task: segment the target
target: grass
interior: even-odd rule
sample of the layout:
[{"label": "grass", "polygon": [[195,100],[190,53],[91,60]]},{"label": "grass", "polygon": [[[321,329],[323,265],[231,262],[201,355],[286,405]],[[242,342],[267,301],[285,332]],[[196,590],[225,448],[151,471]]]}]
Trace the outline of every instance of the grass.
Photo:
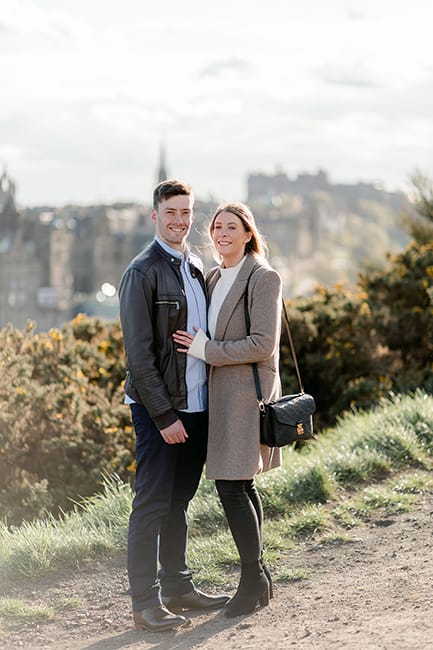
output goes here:
[{"label": "grass", "polygon": [[[283,467],[258,477],[257,483],[262,496],[266,517],[265,534],[266,558],[270,564],[287,551],[300,538],[308,536],[343,540],[346,531],[360,524],[379,508],[391,514],[407,509],[425,492],[433,490],[433,398],[418,391],[414,396],[395,397],[383,401],[379,407],[370,412],[345,414],[334,429],[324,432],[301,451],[285,447]],[[132,490],[114,476],[104,478],[103,492],[76,504],[74,510],[56,519],[51,517],[12,528],[0,522],[0,582],[6,584],[15,580],[17,576],[35,576],[60,568],[79,566],[96,558],[106,557],[125,549]],[[189,549],[190,562],[199,583],[223,584],[229,568],[238,562],[238,558],[213,483],[203,480],[190,509],[191,530]]]},{"label": "grass", "polygon": [[[78,609],[83,605],[78,597],[61,598],[54,606],[49,606],[45,604],[40,604],[30,603],[22,599],[5,597],[0,599],[0,622],[8,627],[12,626],[15,627],[24,623],[37,625],[54,619],[57,613],[64,613],[64,612]],[[4,628],[0,625],[0,637]]]},{"label": "grass", "polygon": [[116,477],[104,477],[104,493],[84,500],[81,504],[76,504],[75,509],[57,519],[51,516],[43,520],[23,523],[19,528],[8,528],[4,522],[0,522],[0,582],[6,581],[15,575],[28,577],[37,576],[60,567],[78,567],[84,562],[97,558],[106,557],[124,548],[126,543],[128,519],[132,498],[132,490]]},{"label": "grass", "polygon": [[368,518],[375,511],[379,509],[384,509],[388,515],[406,511],[416,502],[417,496],[413,494],[403,494],[394,492],[387,484],[383,486],[374,486],[367,488],[348,505],[346,506],[350,512],[359,518]]},{"label": "grass", "polygon": [[54,618],[55,612],[53,608],[43,605],[39,605],[29,604],[20,599],[12,598],[0,598],[0,619],[10,622],[18,622],[23,621],[37,623],[45,621]]},{"label": "grass", "polygon": [[56,611],[64,612],[67,611],[78,609],[82,606],[81,600],[77,597],[70,597],[68,598],[61,598],[58,602],[55,607]]},{"label": "grass", "polygon": [[308,579],[310,574],[306,568],[301,568],[291,569],[287,567],[283,567],[280,571],[276,573],[275,578],[275,582],[295,582]]}]

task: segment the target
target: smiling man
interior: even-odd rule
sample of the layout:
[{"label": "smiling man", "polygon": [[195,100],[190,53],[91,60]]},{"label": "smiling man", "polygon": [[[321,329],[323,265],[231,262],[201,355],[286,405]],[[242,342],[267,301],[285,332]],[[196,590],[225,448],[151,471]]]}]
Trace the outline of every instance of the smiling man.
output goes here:
[{"label": "smiling man", "polygon": [[194,332],[194,327],[206,329],[206,301],[201,261],[189,252],[186,241],[192,225],[194,196],[190,186],[178,180],[167,180],[159,184],[154,191],[151,217],[156,227],[156,236],[153,242],[130,263],[124,273],[119,286],[120,313],[127,364],[125,387],[125,402],[129,404],[136,435],[136,491],[129,523],[128,546],[128,570],[135,627],[152,631],[164,631],[186,624],[187,618],[170,610],[215,609],[224,606],[229,596],[210,596],[195,588],[187,562],[187,508],[198,487],[206,455],[207,435],[207,391],[206,368],[203,361],[176,352],[172,334],[179,329]]}]

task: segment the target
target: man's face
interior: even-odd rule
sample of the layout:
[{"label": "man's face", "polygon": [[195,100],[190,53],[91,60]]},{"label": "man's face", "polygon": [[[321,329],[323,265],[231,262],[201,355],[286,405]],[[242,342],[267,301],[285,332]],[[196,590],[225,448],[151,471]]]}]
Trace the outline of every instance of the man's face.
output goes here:
[{"label": "man's face", "polygon": [[182,251],[185,249],[187,236],[189,234],[193,219],[193,197],[186,195],[178,195],[169,198],[159,203],[157,210],[153,209],[151,215],[152,219],[156,225],[156,233],[164,242],[173,248]]}]

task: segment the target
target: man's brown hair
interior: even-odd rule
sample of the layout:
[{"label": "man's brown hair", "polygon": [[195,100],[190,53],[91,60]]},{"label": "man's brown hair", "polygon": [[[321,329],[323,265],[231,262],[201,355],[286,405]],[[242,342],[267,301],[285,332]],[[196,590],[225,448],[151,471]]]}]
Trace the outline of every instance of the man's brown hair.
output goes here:
[{"label": "man's brown hair", "polygon": [[153,207],[156,211],[160,203],[174,196],[183,195],[190,196],[194,198],[191,186],[177,179],[171,179],[160,182],[156,187],[153,193]]}]

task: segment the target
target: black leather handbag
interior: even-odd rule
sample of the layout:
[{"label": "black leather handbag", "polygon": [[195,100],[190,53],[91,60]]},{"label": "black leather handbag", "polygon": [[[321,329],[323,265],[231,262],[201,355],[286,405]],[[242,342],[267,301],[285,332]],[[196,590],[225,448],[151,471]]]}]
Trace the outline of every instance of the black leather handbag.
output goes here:
[{"label": "black leather handbag", "polygon": [[[289,444],[310,439],[313,435],[313,414],[316,409],[315,400],[312,396],[304,392],[292,336],[290,329],[286,307],[283,299],[283,309],[284,319],[291,351],[300,389],[299,393],[283,396],[273,402],[267,402],[263,400],[258,372],[257,363],[252,363],[260,417],[260,443],[272,447],[282,447]],[[250,320],[248,308],[248,279],[244,300],[245,317],[247,328],[247,334],[250,334]]]}]

